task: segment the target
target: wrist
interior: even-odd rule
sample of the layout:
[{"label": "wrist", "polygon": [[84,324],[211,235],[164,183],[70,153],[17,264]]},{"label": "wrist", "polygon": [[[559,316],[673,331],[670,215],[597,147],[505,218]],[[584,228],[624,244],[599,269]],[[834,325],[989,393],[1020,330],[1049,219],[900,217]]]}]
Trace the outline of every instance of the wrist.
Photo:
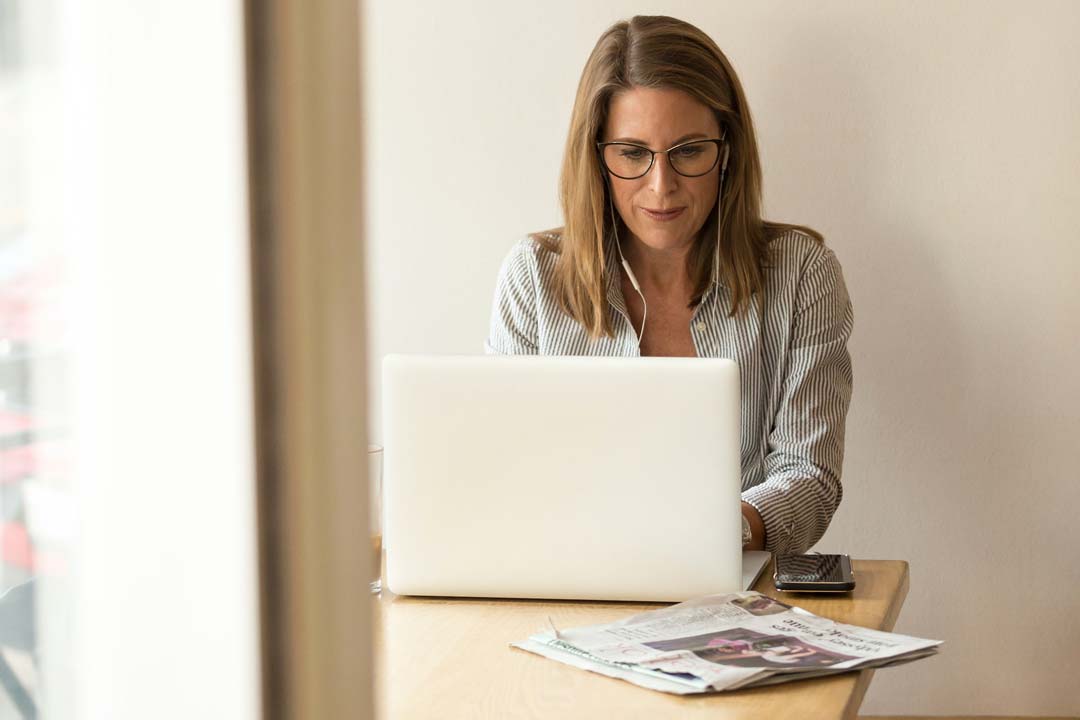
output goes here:
[{"label": "wrist", "polygon": [[[742,516],[744,528],[743,539],[743,550],[765,550],[765,530],[764,523],[758,510],[748,503],[744,501],[742,504]],[[747,538],[746,528],[749,528],[749,541]]]}]

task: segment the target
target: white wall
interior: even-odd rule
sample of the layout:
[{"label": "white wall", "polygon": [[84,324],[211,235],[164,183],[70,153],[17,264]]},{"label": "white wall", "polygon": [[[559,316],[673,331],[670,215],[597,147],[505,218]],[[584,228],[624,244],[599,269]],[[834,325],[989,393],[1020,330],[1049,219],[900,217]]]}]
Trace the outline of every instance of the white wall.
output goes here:
[{"label": "white wall", "polygon": [[[1073,453],[1080,434],[1080,47],[1080,3],[835,1],[822,3],[598,2],[399,4],[384,0],[367,4],[368,187],[373,358],[391,352],[475,353],[485,337],[495,272],[508,247],[526,232],[560,224],[555,190],[559,163],[578,75],[597,36],[613,21],[637,13],[667,13],[694,22],[715,38],[739,71],[760,133],[768,217],[817,227],[842,259],[857,322],[851,345],[856,382],[849,422],[844,502],[819,549],[911,562],[911,588],[897,630],[947,640],[941,657],[877,673],[862,710],[866,713],[1062,714],[1080,711],[1080,689],[1074,679],[1080,644],[1080,541],[1070,522],[1080,507],[1080,479]],[[377,363],[370,377],[377,392]]]}]

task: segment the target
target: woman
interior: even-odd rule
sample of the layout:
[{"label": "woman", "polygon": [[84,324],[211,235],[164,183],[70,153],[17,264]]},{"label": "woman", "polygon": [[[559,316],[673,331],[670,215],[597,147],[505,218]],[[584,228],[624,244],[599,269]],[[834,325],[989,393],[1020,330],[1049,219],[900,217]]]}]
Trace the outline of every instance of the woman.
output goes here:
[{"label": "woman", "polygon": [[725,357],[737,361],[741,379],[741,451],[744,548],[803,553],[823,535],[840,501],[845,421],[853,375],[846,346],[854,318],[838,260],[814,230],[761,219],[761,170],[752,122],[741,85],[725,56],[708,36],[690,24],[668,17],[636,17],[613,26],[602,35],[586,63],[575,100],[560,180],[565,227],[531,236],[513,248],[499,272],[487,352],[505,354]]}]

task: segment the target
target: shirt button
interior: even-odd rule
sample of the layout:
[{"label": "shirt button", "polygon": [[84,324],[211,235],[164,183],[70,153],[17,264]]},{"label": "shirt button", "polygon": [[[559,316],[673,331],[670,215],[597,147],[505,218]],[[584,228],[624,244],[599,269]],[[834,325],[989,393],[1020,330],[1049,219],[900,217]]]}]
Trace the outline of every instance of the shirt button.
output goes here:
[{"label": "shirt button", "polygon": [[699,332],[703,332],[705,331],[707,326],[705,322],[699,320],[696,324],[696,328]]}]

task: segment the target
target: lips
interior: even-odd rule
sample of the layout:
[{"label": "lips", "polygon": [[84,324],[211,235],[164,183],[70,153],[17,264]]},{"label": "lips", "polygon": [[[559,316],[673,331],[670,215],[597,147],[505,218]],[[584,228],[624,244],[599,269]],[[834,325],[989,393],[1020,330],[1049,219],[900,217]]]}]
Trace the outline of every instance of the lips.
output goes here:
[{"label": "lips", "polygon": [[657,209],[641,208],[641,211],[648,217],[654,220],[661,221],[668,221],[676,219],[685,211],[685,207],[679,207],[680,208]]}]

